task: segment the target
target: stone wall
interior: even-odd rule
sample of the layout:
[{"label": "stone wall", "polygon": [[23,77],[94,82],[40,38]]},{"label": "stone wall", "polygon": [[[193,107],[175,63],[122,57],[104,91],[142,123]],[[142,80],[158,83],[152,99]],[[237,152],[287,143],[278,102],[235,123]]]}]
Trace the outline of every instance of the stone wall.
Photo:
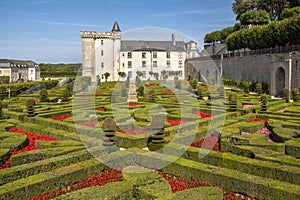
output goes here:
[{"label": "stone wall", "polygon": [[275,96],[282,94],[282,88],[289,88],[289,66],[290,64],[289,59],[291,59],[292,77],[292,84],[291,88],[300,88],[300,52],[295,52],[290,55],[289,53],[273,54],[249,55],[243,56],[243,55],[232,57],[227,57],[222,60],[220,58],[205,57],[201,57],[187,60],[186,65],[186,79],[190,74],[195,80],[204,81],[210,83],[218,83],[217,77],[222,75],[225,79],[232,79],[242,81],[242,80],[256,82],[265,83],[269,85],[270,94]]}]

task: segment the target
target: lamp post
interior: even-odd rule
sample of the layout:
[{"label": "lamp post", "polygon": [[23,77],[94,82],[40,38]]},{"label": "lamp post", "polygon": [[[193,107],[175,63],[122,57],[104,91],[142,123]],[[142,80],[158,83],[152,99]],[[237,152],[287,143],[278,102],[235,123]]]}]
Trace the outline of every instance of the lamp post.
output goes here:
[{"label": "lamp post", "polygon": [[292,56],[290,52],[288,61],[289,63],[289,69],[288,82],[289,96],[288,95],[289,98],[289,102],[291,99],[291,86],[292,72]]}]

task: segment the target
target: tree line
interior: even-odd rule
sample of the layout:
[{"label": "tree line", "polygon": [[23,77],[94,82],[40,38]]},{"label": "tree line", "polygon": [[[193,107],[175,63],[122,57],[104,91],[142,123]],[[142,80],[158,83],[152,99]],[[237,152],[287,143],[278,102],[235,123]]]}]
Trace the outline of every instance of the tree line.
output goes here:
[{"label": "tree line", "polygon": [[236,15],[236,19],[238,22],[233,26],[227,27],[221,30],[214,31],[205,35],[204,40],[205,43],[214,43],[218,42],[222,43],[226,43],[229,50],[235,50],[243,48],[256,49],[266,48],[280,46],[296,44],[300,44],[300,37],[298,36],[300,31],[300,0],[279,0],[275,1],[271,0],[235,0],[232,7],[233,11]]},{"label": "tree line", "polygon": [[49,64],[41,63],[40,65],[39,63],[41,75],[42,78],[51,77],[76,77],[79,72],[81,75],[81,68],[82,64],[81,63],[67,64],[61,64],[63,63],[57,64]]}]

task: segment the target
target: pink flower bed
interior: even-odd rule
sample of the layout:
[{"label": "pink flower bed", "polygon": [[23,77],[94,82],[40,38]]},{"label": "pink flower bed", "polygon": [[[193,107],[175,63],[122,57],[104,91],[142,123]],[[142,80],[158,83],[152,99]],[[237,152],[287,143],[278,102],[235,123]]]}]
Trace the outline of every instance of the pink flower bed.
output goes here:
[{"label": "pink flower bed", "polygon": [[253,107],[255,105],[251,105],[245,104],[244,106],[243,104],[243,109],[247,109]]},{"label": "pink flower bed", "polygon": [[149,131],[147,130],[117,130],[117,132],[122,133],[128,135],[140,135],[149,133]]},{"label": "pink flower bed", "polygon": [[282,113],[286,111],[286,109],[280,109],[282,110],[279,110],[277,111]]}]

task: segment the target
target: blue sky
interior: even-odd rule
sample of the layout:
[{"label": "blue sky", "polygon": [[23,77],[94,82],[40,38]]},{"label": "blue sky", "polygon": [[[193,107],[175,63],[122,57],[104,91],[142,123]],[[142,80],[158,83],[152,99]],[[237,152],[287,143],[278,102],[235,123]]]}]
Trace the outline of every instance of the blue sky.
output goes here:
[{"label": "blue sky", "polygon": [[[159,27],[174,30],[181,33],[198,42],[200,49],[203,49],[203,39],[205,34],[212,31],[221,29],[236,24],[235,17],[232,11],[232,6],[233,0],[0,0],[0,58],[19,59],[29,59],[41,63],[74,63],[81,62],[81,41],[79,34],[81,30],[110,31],[115,20],[117,20],[123,33],[129,32],[134,29],[148,27]],[[180,35],[177,39],[181,39]]]}]

